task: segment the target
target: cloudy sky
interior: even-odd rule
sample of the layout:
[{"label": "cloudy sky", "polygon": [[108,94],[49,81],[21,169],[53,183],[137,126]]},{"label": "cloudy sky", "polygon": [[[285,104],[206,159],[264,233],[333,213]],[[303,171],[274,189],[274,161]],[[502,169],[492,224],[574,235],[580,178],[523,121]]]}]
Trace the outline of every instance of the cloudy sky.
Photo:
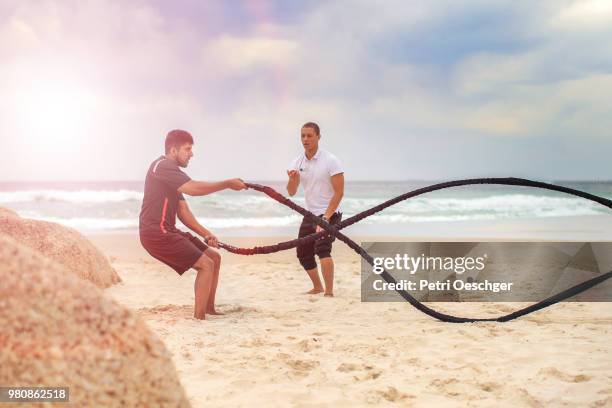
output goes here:
[{"label": "cloudy sky", "polygon": [[163,152],[163,139],[168,129],[188,128],[196,138],[195,155],[187,173],[198,179],[241,177],[248,180],[283,179],[285,167],[300,150],[299,131],[302,122],[314,120],[322,126],[322,145],[342,159],[348,179],[449,179],[484,176],[518,176],[539,179],[612,179],[612,2],[608,1],[299,1],[2,1],[0,9],[0,180],[141,180],[149,163]]}]

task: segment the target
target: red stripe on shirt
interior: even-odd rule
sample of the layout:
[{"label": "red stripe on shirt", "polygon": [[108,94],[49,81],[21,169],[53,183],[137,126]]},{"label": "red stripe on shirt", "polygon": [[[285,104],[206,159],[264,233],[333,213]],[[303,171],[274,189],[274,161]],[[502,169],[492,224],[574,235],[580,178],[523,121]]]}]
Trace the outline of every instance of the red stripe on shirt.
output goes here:
[{"label": "red stripe on shirt", "polygon": [[167,209],[168,203],[168,199],[166,196],[163,207],[161,220],[160,224],[160,228],[163,233],[165,233],[167,232],[165,228],[164,227],[165,220]]}]

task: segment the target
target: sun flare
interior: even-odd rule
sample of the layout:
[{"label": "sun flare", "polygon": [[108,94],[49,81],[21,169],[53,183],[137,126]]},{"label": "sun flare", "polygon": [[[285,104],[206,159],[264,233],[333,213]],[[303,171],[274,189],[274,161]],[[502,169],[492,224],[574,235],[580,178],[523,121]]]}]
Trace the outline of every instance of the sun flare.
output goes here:
[{"label": "sun flare", "polygon": [[75,81],[57,80],[50,80],[43,82],[32,82],[17,94],[15,106],[19,126],[22,133],[44,148],[51,149],[60,144],[76,143],[92,123],[94,115],[95,95],[86,87]]}]

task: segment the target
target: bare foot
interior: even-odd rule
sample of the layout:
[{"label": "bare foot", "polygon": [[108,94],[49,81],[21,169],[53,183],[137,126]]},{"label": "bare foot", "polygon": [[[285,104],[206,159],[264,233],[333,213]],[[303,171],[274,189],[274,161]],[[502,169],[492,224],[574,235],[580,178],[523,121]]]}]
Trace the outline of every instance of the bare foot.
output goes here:
[{"label": "bare foot", "polygon": [[305,294],[317,294],[323,292],[323,289],[321,288],[314,288],[304,293]]},{"label": "bare foot", "polygon": [[208,310],[207,309],[206,314],[213,315],[223,315],[226,313],[219,312],[215,310]]},{"label": "bare foot", "polygon": [[334,294],[332,293],[325,293],[324,296],[327,297],[334,297]]}]

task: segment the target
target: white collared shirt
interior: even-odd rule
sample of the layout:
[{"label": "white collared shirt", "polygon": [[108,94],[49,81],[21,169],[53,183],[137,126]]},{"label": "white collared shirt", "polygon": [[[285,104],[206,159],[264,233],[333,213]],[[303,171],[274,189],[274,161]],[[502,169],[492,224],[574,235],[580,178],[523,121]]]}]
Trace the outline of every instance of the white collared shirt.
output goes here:
[{"label": "white collared shirt", "polygon": [[[309,161],[304,152],[296,157],[289,166],[288,170],[295,170],[299,171],[300,177],[300,184],[303,186],[305,194],[306,208],[316,215],[321,215],[325,213],[332,198],[334,192],[331,180],[332,176],[343,173],[340,161],[337,157],[325,150],[318,148],[316,153]],[[340,212],[340,204],[336,211]]]}]

